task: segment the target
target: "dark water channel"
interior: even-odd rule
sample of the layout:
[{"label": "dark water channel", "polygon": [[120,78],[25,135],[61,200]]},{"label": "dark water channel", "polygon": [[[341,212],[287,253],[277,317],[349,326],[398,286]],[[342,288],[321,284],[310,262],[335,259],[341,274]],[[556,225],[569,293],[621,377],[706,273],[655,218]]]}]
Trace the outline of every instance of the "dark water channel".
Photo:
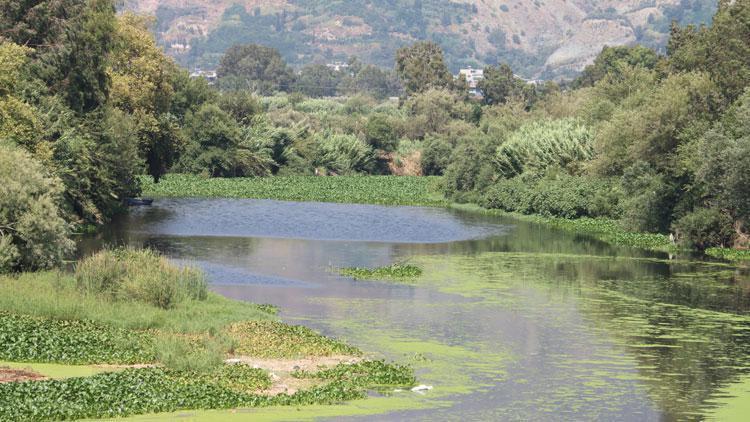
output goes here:
[{"label": "dark water channel", "polygon": [[[696,420],[710,417],[725,388],[747,379],[750,369],[750,278],[745,270],[717,263],[700,262],[614,247],[587,237],[513,220],[443,209],[240,200],[158,199],[152,207],[136,208],[95,239],[84,240],[83,250],[93,250],[105,244],[145,245],[159,249],[177,261],[194,263],[205,269],[214,290],[231,298],[279,305],[283,320],[307,325],[389,359],[413,363],[422,382],[435,388],[424,395],[404,392],[415,406],[359,418],[378,420]],[[410,286],[384,282],[358,282],[335,275],[334,267],[386,265],[398,261],[409,261],[425,268],[425,277]]]}]

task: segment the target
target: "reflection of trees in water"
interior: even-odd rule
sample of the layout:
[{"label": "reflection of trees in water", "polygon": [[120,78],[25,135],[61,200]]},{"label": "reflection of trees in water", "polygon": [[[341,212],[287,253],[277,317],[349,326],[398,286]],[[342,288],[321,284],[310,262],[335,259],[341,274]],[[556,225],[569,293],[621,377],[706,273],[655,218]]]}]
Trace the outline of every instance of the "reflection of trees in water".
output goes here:
[{"label": "reflection of trees in water", "polygon": [[[750,372],[750,292],[747,274],[740,271],[697,263],[681,264],[640,259],[509,253],[505,254],[488,254],[452,262],[460,272],[479,279],[482,289],[507,289],[513,286],[533,286],[546,291],[550,297],[565,298],[576,297],[576,305],[594,332],[601,330],[603,338],[610,338],[636,360],[640,379],[657,405],[675,419],[697,418],[710,406],[709,401],[724,387]],[[615,378],[623,374],[604,372],[600,375],[605,382],[607,375]],[[545,310],[527,310],[532,313]]]},{"label": "reflection of trees in water", "polygon": [[737,283],[738,276],[735,272],[706,267],[699,264],[671,265],[665,263],[625,260],[606,264],[601,262],[545,264],[546,272],[553,266],[556,280],[562,272],[566,280],[577,278],[582,286],[580,308],[589,321],[615,338],[639,363],[639,371],[650,394],[661,408],[672,414],[684,417],[705,410],[707,403],[719,389],[736,380],[740,375],[750,373],[750,318],[742,315],[750,309],[750,297],[744,283]]}]

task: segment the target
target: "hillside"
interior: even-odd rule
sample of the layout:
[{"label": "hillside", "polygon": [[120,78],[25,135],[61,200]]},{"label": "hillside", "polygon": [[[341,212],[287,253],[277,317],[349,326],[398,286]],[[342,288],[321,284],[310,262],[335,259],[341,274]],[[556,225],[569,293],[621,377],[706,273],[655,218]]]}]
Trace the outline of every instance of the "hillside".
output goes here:
[{"label": "hillside", "polygon": [[402,45],[421,39],[432,39],[443,47],[452,70],[462,67],[509,62],[521,76],[546,79],[571,76],[590,63],[603,46],[639,43],[663,50],[673,19],[683,24],[708,22],[716,9],[716,0],[357,0],[345,1],[299,0],[125,0],[125,9],[156,16],[157,22],[155,29],[160,43],[185,66],[213,68],[226,48],[237,43],[257,43],[276,47],[292,65],[342,60],[354,55],[367,62],[391,68],[395,50]]}]

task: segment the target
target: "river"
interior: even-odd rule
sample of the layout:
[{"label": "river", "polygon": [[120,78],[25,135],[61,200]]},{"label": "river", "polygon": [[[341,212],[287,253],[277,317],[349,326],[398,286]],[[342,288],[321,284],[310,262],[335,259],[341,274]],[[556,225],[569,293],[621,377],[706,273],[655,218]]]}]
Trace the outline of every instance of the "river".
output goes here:
[{"label": "river", "polygon": [[[665,420],[706,419],[720,404],[727,388],[748,379],[750,370],[750,276],[747,271],[717,262],[702,262],[612,246],[589,237],[510,219],[446,209],[219,199],[159,199],[150,207],[134,208],[96,238],[84,241],[84,249],[95,249],[104,244],[144,245],[160,250],[179,263],[193,263],[205,269],[214,291],[234,299],[278,305],[283,321],[309,326],[361,348],[372,355],[414,365],[420,382],[434,388],[424,393],[399,392],[390,397],[373,397],[377,410],[352,412],[349,406],[325,414],[339,420]],[[424,277],[412,284],[356,281],[337,275],[335,267],[375,267],[404,261],[424,268]],[[294,408],[273,413],[281,420],[295,419]]]}]

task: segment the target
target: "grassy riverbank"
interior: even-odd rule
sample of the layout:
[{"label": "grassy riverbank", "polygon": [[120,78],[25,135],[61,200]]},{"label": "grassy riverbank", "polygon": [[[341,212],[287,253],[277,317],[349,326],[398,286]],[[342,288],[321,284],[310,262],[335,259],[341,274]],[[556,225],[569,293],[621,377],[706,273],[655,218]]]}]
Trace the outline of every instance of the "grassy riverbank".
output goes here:
[{"label": "grassy riverbank", "polygon": [[280,323],[268,307],[233,301],[207,291],[202,272],[192,268],[178,268],[153,252],[136,250],[103,251],[79,263],[74,274],[43,272],[0,277],[0,398],[0,420],[51,420],[113,417],[188,409],[219,409],[243,407],[329,404],[366,397],[366,390],[412,386],[416,381],[411,367],[364,359],[361,351],[338,340],[324,337],[305,327]]}]

